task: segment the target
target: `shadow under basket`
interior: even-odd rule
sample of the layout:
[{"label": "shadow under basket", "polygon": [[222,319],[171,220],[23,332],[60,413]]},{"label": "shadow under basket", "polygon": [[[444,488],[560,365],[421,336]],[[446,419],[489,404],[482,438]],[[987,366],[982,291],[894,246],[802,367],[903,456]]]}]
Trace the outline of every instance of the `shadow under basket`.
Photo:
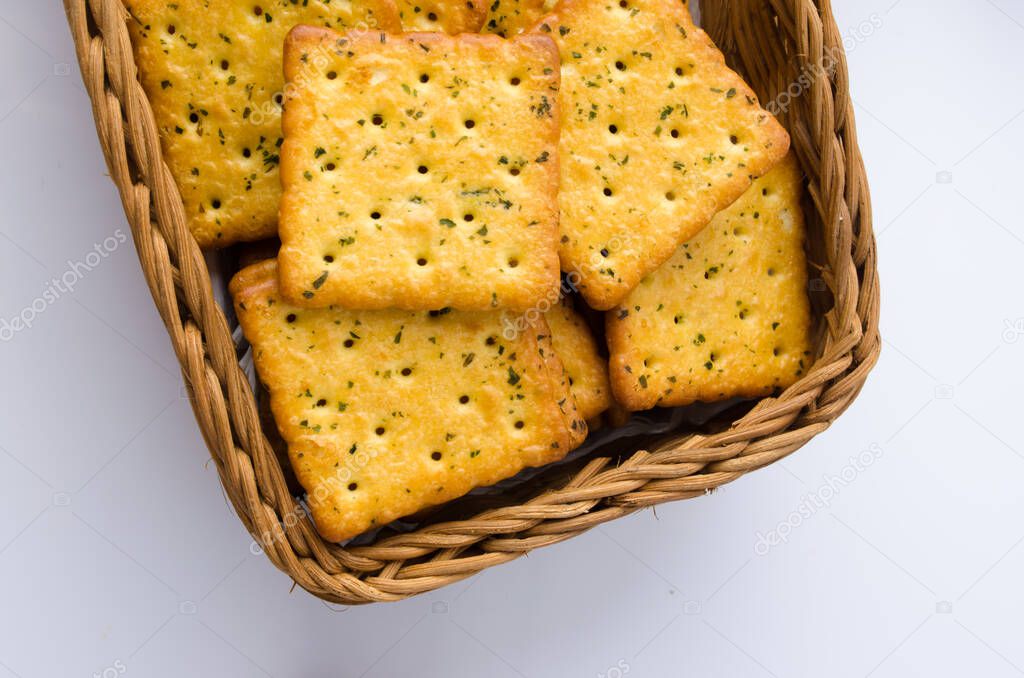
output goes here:
[{"label": "shadow under basket", "polygon": [[146,280],[180,362],[195,415],[228,496],[242,522],[270,560],[310,593],[329,601],[346,604],[393,601],[442,587],[646,507],[701,495],[789,455],[828,427],[854,401],[879,354],[878,314],[879,292],[868,186],[857,141],[842,39],[828,0],[704,0],[699,8],[704,28],[788,130],[806,178],[811,297],[816,321],[814,364],[799,382],[772,397],[694,411],[659,410],[632,423],[626,435],[608,436],[562,464],[533,473],[528,482],[507,483],[467,497],[343,546],[324,541],[317,533],[263,427],[259,400],[233,341],[234,320],[222,305],[223,288],[211,280],[210,266],[188,230],[181,198],[163,159],[153,112],[138,79],[121,0],[65,0],[65,7],[109,172],[119,190]]}]

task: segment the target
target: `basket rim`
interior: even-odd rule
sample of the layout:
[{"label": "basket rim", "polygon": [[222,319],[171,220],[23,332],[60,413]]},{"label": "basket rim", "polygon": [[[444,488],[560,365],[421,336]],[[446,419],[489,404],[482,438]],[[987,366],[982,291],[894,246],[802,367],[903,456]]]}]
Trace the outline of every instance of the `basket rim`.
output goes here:
[{"label": "basket rim", "polygon": [[878,277],[868,184],[857,141],[845,56],[829,0],[706,0],[700,4],[705,28],[761,96],[788,91],[789,83],[800,82],[803,90],[777,115],[790,132],[824,240],[821,279],[833,297],[815,362],[801,380],[775,397],[763,398],[726,430],[711,434],[671,435],[651,448],[637,450],[618,465],[612,457],[593,457],[561,487],[551,488],[522,503],[483,511],[469,519],[431,524],[363,546],[341,547],[319,537],[303,504],[291,495],[279,462],[262,429],[255,395],[239,363],[226,315],[215,299],[204,256],[188,229],[179,192],[165,164],[153,112],[138,80],[122,0],[63,0],[108,170],[118,189],[147,282],[178,359],[195,416],[226,493],[243,524],[269,559],[303,588],[326,601],[348,604],[398,600],[450,584],[540,547],[564,541],[602,523],[663,502],[699,496],[791,454],[831,424],[855,400],[880,353]]}]

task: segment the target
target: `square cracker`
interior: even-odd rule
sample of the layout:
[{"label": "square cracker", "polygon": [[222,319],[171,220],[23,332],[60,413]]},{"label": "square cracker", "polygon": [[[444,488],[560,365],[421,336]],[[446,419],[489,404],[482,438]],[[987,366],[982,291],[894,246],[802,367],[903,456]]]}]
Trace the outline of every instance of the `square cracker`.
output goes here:
[{"label": "square cracker", "polygon": [[335,308],[306,309],[287,303],[279,293],[276,260],[267,260],[240,271],[229,285],[243,331],[252,345],[258,373],[270,392],[271,407],[297,477],[306,490],[317,527],[326,539],[339,541],[516,474],[522,469],[555,461],[579,444],[586,433],[586,424],[577,413],[561,363],[552,351],[547,327],[542,317],[511,340],[502,335],[508,316],[502,311],[472,312],[349,311]]},{"label": "square cracker", "polygon": [[677,0],[564,0],[532,31],[553,36],[562,56],[561,114],[561,257],[563,270],[580,272],[582,293],[592,307],[605,311],[620,302],[635,285],[744,192],[753,179],[765,173],[786,154],[790,137],[769,112],[761,108],[753,92],[724,62],[723,56],[704,32],[695,26],[687,9]]},{"label": "square cracker", "polygon": [[487,11],[486,0],[396,0],[403,30],[409,32],[431,32],[438,31],[453,35],[478,32],[484,24]]},{"label": "square cracker", "polygon": [[[306,307],[386,308],[484,310],[499,308],[524,311],[558,290],[559,278],[557,247],[557,120],[558,54],[550,38],[529,35],[509,41],[492,36],[429,33],[340,35],[328,30],[300,27],[291,32],[285,46],[285,67],[288,83],[305,83],[290,89],[284,117],[285,137],[281,173],[284,190],[280,216],[282,292],[292,301]],[[328,49],[333,57],[324,64],[307,64],[307,54]]]},{"label": "square cracker", "polygon": [[256,240],[276,234],[280,184],[278,169],[281,138],[280,106],[284,81],[281,64],[283,43],[288,30],[299,23],[345,28],[400,30],[395,0],[353,0],[349,2],[270,0],[240,2],[236,0],[124,0],[130,16],[128,22],[140,77],[153,109],[167,163],[181,193],[190,229],[201,247],[223,247],[238,241]]},{"label": "square cracker", "polygon": [[657,270],[642,281],[621,306],[606,315],[613,390],[616,400],[632,411],[738,397],[766,396],[797,381],[809,365],[811,346],[803,215],[801,208],[802,175],[792,156],[756,182],[743,196]]},{"label": "square cracker", "polygon": [[594,337],[586,321],[572,306],[569,300],[563,297],[559,303],[551,307],[544,315],[550,329],[553,349],[565,368],[571,391],[575,398],[578,411],[585,420],[592,421],[612,405],[612,397],[609,383],[607,362],[600,354]]}]

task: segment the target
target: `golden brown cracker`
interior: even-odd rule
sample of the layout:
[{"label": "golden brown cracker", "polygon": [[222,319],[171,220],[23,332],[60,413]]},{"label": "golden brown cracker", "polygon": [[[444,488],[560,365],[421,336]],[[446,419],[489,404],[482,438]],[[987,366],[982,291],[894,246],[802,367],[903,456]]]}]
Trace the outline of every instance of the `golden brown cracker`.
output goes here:
[{"label": "golden brown cracker", "polygon": [[553,348],[564,366],[580,415],[588,421],[592,420],[610,407],[612,402],[607,363],[600,353],[596,342],[586,322],[573,308],[568,299],[563,298],[560,302],[552,306],[544,315],[550,329]]},{"label": "golden brown cracker", "polygon": [[786,131],[759,104],[752,90],[724,62],[723,56],[703,31],[695,26],[686,8],[676,0],[619,0],[604,2],[564,0],[532,32],[549,35],[558,43],[562,58],[561,115],[561,257],[563,270],[580,272],[582,293],[592,307],[604,310],[618,304],[635,285],[747,189],[752,179],[764,174],[785,155],[789,141]]},{"label": "golden brown cracker", "polygon": [[336,542],[514,475],[523,468],[556,461],[581,442],[586,433],[542,316],[509,339],[504,332],[510,320],[506,312],[347,311],[335,308],[305,309],[288,303],[279,292],[276,260],[265,261],[238,272],[230,286],[242,328],[252,347],[258,374],[270,392],[273,413],[298,479],[307,492],[316,524],[323,537]]},{"label": "golden brown cracker", "polygon": [[282,49],[287,31],[300,22],[344,29],[400,30],[395,0],[354,0],[341,3],[328,0],[261,0],[257,3],[232,0],[124,0],[130,16],[128,20],[139,75],[153,109],[167,163],[181,194],[190,230],[202,247],[223,247],[235,242],[261,239],[275,234],[280,188],[278,169],[282,139],[280,109],[283,94]]},{"label": "golden brown cracker", "polygon": [[804,216],[801,209],[802,175],[793,155],[755,183],[737,202],[716,217],[708,227],[684,245],[660,269],[646,277],[619,307],[607,313],[607,334],[611,358],[611,379],[615,399],[630,410],[766,395],[792,384],[805,373],[811,359],[810,314],[807,286]]},{"label": "golden brown cracker", "polygon": [[[290,83],[306,77],[306,85],[292,89],[284,117],[286,140],[282,155],[283,194],[280,220],[282,289],[287,298],[306,307],[333,305],[363,309],[398,308],[416,310],[450,307],[462,310],[508,309],[526,311],[559,287],[557,247],[557,52],[549,38],[528,35],[508,42],[494,36],[426,34],[341,36],[331,31],[301,27],[292,32],[286,44],[286,74]],[[328,47],[336,55],[326,63],[310,67],[305,55]]]},{"label": "golden brown cracker", "polygon": [[487,9],[487,14],[483,29],[484,32],[497,34],[503,37],[510,37],[523,33],[537,23],[555,4],[554,0],[492,0]]},{"label": "golden brown cracker", "polygon": [[453,35],[478,32],[484,24],[487,11],[486,0],[397,0],[398,7],[403,30],[409,32],[431,32],[438,31]]}]

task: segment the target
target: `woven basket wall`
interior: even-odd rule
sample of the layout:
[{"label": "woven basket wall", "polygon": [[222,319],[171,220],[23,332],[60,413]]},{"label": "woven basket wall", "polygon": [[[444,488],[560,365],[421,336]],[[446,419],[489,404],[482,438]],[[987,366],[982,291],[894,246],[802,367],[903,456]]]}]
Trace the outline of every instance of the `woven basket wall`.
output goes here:
[{"label": "woven basket wall", "polygon": [[120,192],[145,276],[178,358],[198,422],[228,496],[243,523],[275,565],[317,597],[346,604],[396,600],[444,586],[520,556],[533,549],[566,540],[600,524],[659,503],[698,496],[789,455],[831,424],[855,399],[879,354],[877,269],[868,187],[857,141],[842,43],[828,0],[706,0],[700,5],[704,27],[765,102],[786,102],[778,116],[788,130],[809,185],[807,206],[812,272],[811,291],[819,327],[814,365],[802,380],[778,396],[727,411],[727,418],[697,432],[664,435],[610,456],[589,456],[531,481],[529,490],[488,497],[487,508],[427,519],[413,532],[380,535],[371,543],[347,548],[323,541],[289,489],[277,456],[261,427],[257,401],[238,360],[228,321],[215,299],[205,260],[188,230],[180,195],[162,158],[158,130],[136,71],[121,0],[65,0],[65,7],[109,171]]}]

